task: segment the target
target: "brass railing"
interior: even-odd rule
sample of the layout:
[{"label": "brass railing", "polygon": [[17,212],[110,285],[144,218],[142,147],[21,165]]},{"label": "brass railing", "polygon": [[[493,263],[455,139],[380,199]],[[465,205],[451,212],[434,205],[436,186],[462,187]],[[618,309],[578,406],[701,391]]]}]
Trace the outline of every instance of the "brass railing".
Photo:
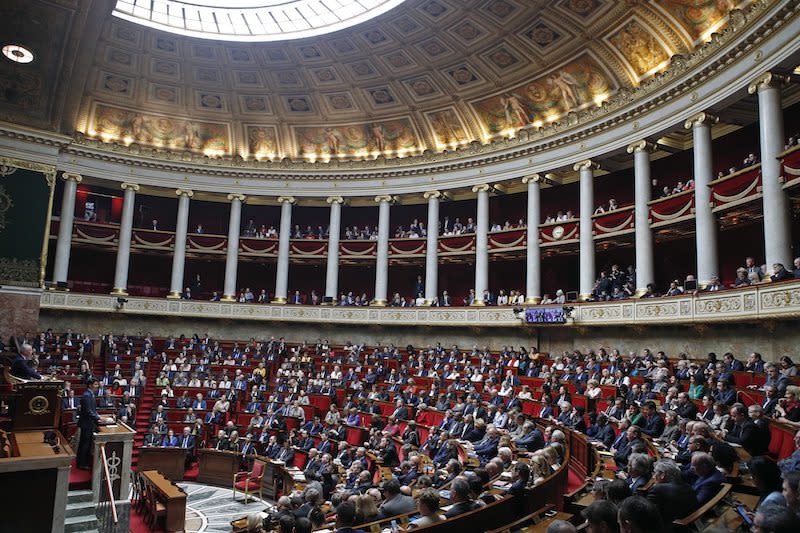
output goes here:
[{"label": "brass railing", "polygon": [[98,531],[101,533],[116,533],[118,522],[117,506],[114,498],[112,482],[110,478],[105,447],[105,442],[99,445],[103,470],[103,481],[100,491],[100,496],[97,507],[96,512],[98,523]]}]

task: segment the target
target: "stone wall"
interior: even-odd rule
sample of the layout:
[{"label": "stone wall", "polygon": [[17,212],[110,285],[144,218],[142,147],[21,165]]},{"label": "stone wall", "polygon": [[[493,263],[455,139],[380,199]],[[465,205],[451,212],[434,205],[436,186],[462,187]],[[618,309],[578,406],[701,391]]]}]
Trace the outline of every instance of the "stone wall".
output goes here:
[{"label": "stone wall", "polygon": [[683,351],[693,357],[705,357],[711,350],[720,355],[729,350],[742,357],[753,351],[758,351],[768,360],[775,360],[784,354],[796,358],[796,348],[800,343],[800,334],[795,321],[744,322],[701,325],[581,327],[559,326],[538,328],[526,326],[481,328],[475,327],[358,325],[270,322],[213,318],[209,319],[168,316],[131,316],[112,312],[96,313],[63,310],[41,309],[38,327],[63,331],[68,328],[96,336],[111,331],[118,333],[141,334],[148,332],[160,336],[198,333],[226,339],[264,338],[272,335],[284,337],[291,342],[326,338],[335,344],[350,340],[370,344],[387,344],[423,346],[439,342],[470,348],[474,344],[497,349],[505,345],[539,346],[541,350],[555,353],[566,350],[593,348],[616,348],[624,352],[649,348],[654,351],[663,350],[673,358]]},{"label": "stone wall", "polygon": [[0,334],[5,342],[10,335],[37,331],[39,319],[41,292],[39,289],[5,286],[0,289]]}]

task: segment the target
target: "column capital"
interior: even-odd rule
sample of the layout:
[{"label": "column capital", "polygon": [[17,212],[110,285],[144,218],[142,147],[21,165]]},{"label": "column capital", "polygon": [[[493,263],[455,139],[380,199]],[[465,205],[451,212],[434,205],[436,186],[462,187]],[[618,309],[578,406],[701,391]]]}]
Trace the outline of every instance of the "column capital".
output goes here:
[{"label": "column capital", "polygon": [[423,195],[423,197],[427,200],[431,198],[439,199],[443,197],[443,193],[440,191],[436,190],[432,190],[430,191],[426,191]]},{"label": "column capital", "polygon": [[227,195],[227,199],[230,201],[238,200],[241,202],[245,202],[246,199],[246,195],[239,193],[232,193]]},{"label": "column capital", "polygon": [[60,176],[66,181],[74,181],[77,183],[81,183],[81,182],[83,178],[80,174],[74,173],[65,172]]},{"label": "column capital", "polygon": [[374,197],[374,201],[378,203],[384,202],[393,203],[396,201],[396,197],[391,195],[378,195]]},{"label": "column capital", "polygon": [[576,171],[589,170],[597,170],[601,167],[597,163],[589,159],[574,163],[573,169]]},{"label": "column capital", "polygon": [[646,140],[641,140],[630,144],[627,148],[627,153],[631,154],[635,152],[642,152],[653,153],[657,148],[655,144],[650,142]]},{"label": "column capital", "polygon": [[339,204],[343,204],[344,200],[342,196],[329,196],[325,201],[329,204],[335,204],[333,203]]},{"label": "column capital", "polygon": [[685,129],[691,129],[696,126],[707,125],[712,125],[717,123],[719,119],[714,115],[707,112],[701,112],[686,120],[684,126]]},{"label": "column capital", "polygon": [[476,185],[472,187],[472,192],[477,192],[475,193],[482,192],[486,192],[490,191],[492,187],[488,184],[479,184],[481,185]]},{"label": "column capital", "polygon": [[524,176],[522,179],[522,183],[524,184],[535,183],[541,183],[542,181],[542,177],[539,173],[537,173],[528,176]]},{"label": "column capital", "polygon": [[192,198],[194,194],[192,190],[188,189],[176,189],[175,193],[176,193],[177,196],[185,196],[189,198]]},{"label": "column capital", "polygon": [[748,87],[748,93],[753,94],[761,90],[769,88],[780,88],[789,83],[789,77],[785,75],[772,72],[766,72],[757,77]]},{"label": "column capital", "polygon": [[296,201],[295,197],[291,196],[281,196],[277,198],[278,203],[282,203],[280,204],[287,203],[292,204],[296,203]]},{"label": "column capital", "polygon": [[132,191],[137,192],[140,190],[140,186],[137,184],[125,182],[121,184],[121,188],[124,190],[134,190]]}]

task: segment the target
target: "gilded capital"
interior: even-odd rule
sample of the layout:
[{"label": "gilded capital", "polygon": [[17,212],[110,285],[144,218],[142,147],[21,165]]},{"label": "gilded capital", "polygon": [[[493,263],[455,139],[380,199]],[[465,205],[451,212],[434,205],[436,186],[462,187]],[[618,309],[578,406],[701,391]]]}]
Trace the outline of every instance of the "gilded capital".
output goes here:
[{"label": "gilded capital", "polygon": [[238,200],[242,202],[246,201],[246,197],[244,194],[238,193],[232,193],[227,195],[227,198],[229,201]]},{"label": "gilded capital", "polygon": [[80,174],[74,173],[65,172],[60,176],[66,181],[74,181],[77,183],[81,183],[81,182],[83,178]]},{"label": "gilded capital", "polygon": [[630,144],[627,148],[627,152],[630,154],[636,152],[645,152],[650,153],[654,152],[657,148],[655,144],[650,142],[646,140],[641,140]]},{"label": "gilded capital", "polygon": [[522,179],[522,183],[524,184],[535,183],[539,183],[542,181],[542,177],[540,174],[536,173],[531,175],[523,177]]},{"label": "gilded capital", "polygon": [[184,196],[190,198],[192,198],[194,194],[192,190],[186,189],[178,189],[175,191],[177,196]]},{"label": "gilded capital", "polygon": [[396,197],[389,195],[378,195],[374,197],[374,201],[378,203],[385,202],[387,202],[392,203],[396,201]]},{"label": "gilded capital", "polygon": [[277,201],[282,204],[285,203],[293,204],[296,203],[296,199],[292,196],[281,196],[277,198]]},{"label": "gilded capital", "polygon": [[442,198],[443,194],[439,191],[437,190],[434,190],[430,191],[426,191],[423,195],[426,200],[432,198],[438,199]]},{"label": "gilded capital", "polygon": [[763,89],[772,88],[780,88],[789,83],[789,77],[785,75],[771,72],[765,72],[748,85],[748,93],[753,94]]},{"label": "gilded capital", "polygon": [[488,192],[491,188],[491,186],[487,184],[481,184],[479,185],[473,186],[472,191],[477,193],[480,192]]},{"label": "gilded capital", "polygon": [[137,184],[125,182],[121,184],[121,188],[124,190],[134,190],[132,191],[137,192],[140,190],[140,186]]},{"label": "gilded capital", "polygon": [[574,171],[593,170],[597,170],[601,167],[596,163],[591,160],[587,159],[574,164]]},{"label": "gilded capital", "polygon": [[339,196],[331,196],[326,199],[327,204],[334,204],[334,203],[338,204],[342,204],[345,202],[344,201],[343,197]]},{"label": "gilded capital", "polygon": [[717,123],[719,119],[716,116],[706,112],[701,112],[686,120],[684,126],[685,129],[691,129],[696,126],[707,125],[712,125]]}]

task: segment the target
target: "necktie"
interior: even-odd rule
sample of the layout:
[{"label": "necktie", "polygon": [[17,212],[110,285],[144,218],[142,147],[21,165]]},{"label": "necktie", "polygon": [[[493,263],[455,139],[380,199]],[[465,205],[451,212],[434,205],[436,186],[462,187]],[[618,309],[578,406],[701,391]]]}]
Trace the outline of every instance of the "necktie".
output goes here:
[{"label": "necktie", "polygon": [[184,437],[183,448],[187,448],[188,446],[188,437]]}]

